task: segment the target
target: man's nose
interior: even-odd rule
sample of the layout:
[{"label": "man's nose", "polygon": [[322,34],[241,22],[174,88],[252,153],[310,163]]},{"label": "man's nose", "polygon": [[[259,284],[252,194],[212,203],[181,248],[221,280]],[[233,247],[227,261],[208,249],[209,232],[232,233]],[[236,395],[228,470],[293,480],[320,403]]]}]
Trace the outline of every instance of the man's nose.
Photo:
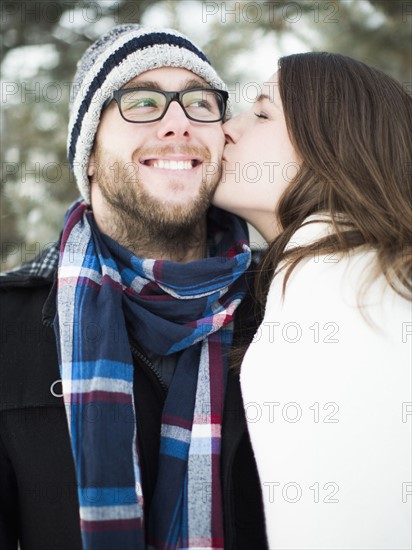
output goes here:
[{"label": "man's nose", "polygon": [[191,132],[192,126],[190,121],[184,112],[183,109],[177,101],[172,101],[169,106],[163,118],[159,122],[158,135],[159,139],[182,138],[187,139],[191,137]]}]

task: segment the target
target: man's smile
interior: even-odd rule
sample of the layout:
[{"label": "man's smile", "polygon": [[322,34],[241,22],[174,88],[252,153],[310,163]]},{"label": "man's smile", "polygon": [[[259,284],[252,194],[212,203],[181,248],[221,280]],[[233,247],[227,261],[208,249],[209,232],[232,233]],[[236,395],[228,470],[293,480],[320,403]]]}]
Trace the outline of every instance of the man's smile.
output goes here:
[{"label": "man's smile", "polygon": [[170,170],[191,170],[202,164],[203,162],[202,158],[197,158],[184,156],[178,155],[180,156],[171,156],[159,158],[140,158],[139,162],[146,166],[147,166],[159,169]]}]

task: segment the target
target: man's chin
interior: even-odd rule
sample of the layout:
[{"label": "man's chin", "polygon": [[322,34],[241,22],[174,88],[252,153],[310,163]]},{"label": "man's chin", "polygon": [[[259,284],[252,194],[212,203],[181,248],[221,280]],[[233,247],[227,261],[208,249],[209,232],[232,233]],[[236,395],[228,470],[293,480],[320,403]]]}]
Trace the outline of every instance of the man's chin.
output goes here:
[{"label": "man's chin", "polygon": [[209,206],[209,202],[204,202],[194,201],[189,204],[169,203],[163,203],[158,210],[154,208],[150,210],[145,209],[144,217],[148,216],[147,222],[155,227],[160,225],[164,228],[176,231],[189,228],[195,226],[201,222],[205,215]]}]

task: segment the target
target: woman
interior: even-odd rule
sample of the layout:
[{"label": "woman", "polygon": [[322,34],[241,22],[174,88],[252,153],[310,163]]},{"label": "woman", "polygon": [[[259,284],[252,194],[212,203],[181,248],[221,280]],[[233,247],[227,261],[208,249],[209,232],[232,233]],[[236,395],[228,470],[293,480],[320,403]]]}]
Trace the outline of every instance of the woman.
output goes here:
[{"label": "woman", "polygon": [[411,549],[412,516],[411,433],[412,416],[411,371],[412,316],[411,311],[411,233],[412,99],[396,81],[381,72],[345,56],[325,53],[307,53],[281,58],[278,71],[265,85],[251,109],[225,123],[227,142],[222,180],[213,203],[246,218],[270,243],[257,272],[255,297],[263,318],[242,360],[240,377],[249,430],[262,485],[269,547],[273,549]]}]

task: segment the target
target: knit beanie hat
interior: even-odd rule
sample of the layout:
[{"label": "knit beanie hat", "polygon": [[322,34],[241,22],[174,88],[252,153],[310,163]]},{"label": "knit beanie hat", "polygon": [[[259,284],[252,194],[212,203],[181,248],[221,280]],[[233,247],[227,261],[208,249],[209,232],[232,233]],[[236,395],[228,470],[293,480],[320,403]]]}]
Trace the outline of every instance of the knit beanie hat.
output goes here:
[{"label": "knit beanie hat", "polygon": [[150,28],[135,24],[124,24],[115,27],[101,37],[88,48],[78,63],[70,97],[70,117],[67,149],[69,165],[73,171],[81,194],[87,203],[90,203],[90,185],[87,173],[89,157],[92,149],[103,105],[113,92],[143,72],[160,67],[173,67],[184,68],[198,75],[214,88],[226,90],[226,86],[212,67],[209,60],[202,51],[183,35],[171,29]]}]

